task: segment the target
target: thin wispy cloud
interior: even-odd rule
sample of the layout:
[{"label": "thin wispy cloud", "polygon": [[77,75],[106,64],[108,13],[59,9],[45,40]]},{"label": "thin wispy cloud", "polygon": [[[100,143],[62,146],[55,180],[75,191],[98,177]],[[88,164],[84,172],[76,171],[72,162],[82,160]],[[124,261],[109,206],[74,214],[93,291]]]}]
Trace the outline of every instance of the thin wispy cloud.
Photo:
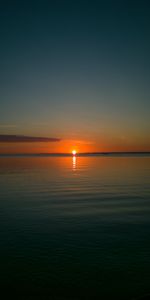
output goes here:
[{"label": "thin wispy cloud", "polygon": [[18,127],[14,124],[0,124],[0,128],[15,128]]},{"label": "thin wispy cloud", "polygon": [[0,143],[20,143],[24,142],[28,143],[37,142],[59,142],[60,140],[59,138],[43,137],[23,136],[25,135],[9,135],[1,134],[0,137]]},{"label": "thin wispy cloud", "polygon": [[81,144],[86,145],[91,145],[96,143],[94,141],[84,140],[80,140],[73,138],[75,139],[63,139],[63,142],[65,140],[71,142],[73,143],[71,144],[77,143],[75,144],[80,144],[83,145]]}]

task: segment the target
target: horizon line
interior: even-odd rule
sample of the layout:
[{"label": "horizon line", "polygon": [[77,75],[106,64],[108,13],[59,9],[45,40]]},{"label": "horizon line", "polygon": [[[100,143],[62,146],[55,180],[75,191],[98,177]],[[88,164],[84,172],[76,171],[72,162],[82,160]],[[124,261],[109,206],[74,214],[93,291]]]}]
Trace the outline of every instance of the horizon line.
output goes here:
[{"label": "horizon line", "polygon": [[50,152],[28,153],[0,153],[1,158],[2,157],[19,156],[68,156],[70,157],[75,156],[75,157],[95,155],[95,156],[106,155],[127,155],[125,154],[134,155],[150,155],[150,151],[103,151],[101,152],[79,152],[74,155],[72,153],[60,152],[56,152],[48,153]]}]

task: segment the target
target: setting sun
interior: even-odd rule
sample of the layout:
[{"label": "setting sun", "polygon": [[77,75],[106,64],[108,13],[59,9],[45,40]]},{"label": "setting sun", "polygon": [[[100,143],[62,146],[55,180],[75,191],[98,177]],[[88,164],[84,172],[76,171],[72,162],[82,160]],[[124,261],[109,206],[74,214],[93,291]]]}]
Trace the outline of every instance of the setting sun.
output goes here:
[{"label": "setting sun", "polygon": [[72,153],[72,155],[76,155],[77,151],[76,153],[76,150],[73,150]]}]

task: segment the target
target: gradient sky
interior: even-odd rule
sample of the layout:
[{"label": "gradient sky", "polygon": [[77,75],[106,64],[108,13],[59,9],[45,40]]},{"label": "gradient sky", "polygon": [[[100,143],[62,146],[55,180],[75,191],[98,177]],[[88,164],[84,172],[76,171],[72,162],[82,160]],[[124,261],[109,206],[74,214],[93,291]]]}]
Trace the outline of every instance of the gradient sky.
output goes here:
[{"label": "gradient sky", "polygon": [[60,138],[60,141],[50,142],[20,142],[16,143],[5,142],[0,139],[0,152],[69,152],[74,148],[80,151],[150,151],[150,26],[150,1],[117,1],[113,0],[97,1],[33,1],[1,1],[0,8],[0,35],[1,39],[0,56],[0,135],[22,135],[34,137]]}]

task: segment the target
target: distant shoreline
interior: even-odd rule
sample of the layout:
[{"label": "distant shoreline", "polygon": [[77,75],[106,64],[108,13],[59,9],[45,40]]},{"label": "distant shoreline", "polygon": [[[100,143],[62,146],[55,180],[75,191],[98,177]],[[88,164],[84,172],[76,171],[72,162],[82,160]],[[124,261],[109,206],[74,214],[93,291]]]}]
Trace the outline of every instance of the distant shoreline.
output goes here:
[{"label": "distant shoreline", "polygon": [[[100,156],[150,156],[150,152],[86,152],[82,153],[78,153],[74,156],[79,157]],[[2,153],[1,152],[0,157],[71,157],[73,156],[72,153],[11,153]]]}]

